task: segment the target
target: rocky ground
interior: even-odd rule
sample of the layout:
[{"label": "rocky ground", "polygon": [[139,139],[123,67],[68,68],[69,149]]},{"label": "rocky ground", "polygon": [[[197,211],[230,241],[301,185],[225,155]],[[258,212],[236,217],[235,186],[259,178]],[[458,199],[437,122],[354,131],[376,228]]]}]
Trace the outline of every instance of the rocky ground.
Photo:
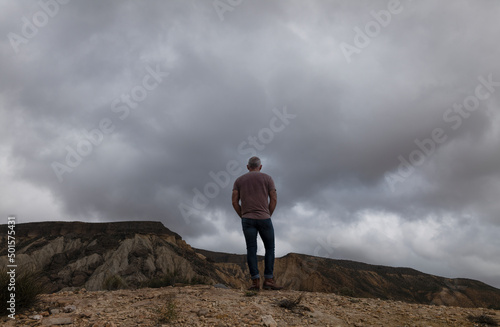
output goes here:
[{"label": "rocky ground", "polygon": [[[6,317],[0,318],[0,325],[5,326],[48,326],[55,325],[95,327],[132,326],[307,326],[441,326],[493,326],[500,321],[500,311],[478,308],[464,308],[413,304],[375,299],[362,299],[345,297],[329,293],[315,293],[292,291],[262,291],[255,295],[246,291],[204,285],[197,286],[171,287],[152,289],[148,288],[133,290],[97,291],[90,292],[83,290],[43,295],[39,304],[31,310],[17,315],[15,321]],[[475,316],[476,322],[469,319]]]}]

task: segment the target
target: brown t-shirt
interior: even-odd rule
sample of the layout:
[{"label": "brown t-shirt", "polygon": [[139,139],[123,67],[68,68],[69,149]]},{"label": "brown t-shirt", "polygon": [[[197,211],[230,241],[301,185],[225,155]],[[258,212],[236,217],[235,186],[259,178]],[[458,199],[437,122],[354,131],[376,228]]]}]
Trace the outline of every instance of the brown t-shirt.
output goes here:
[{"label": "brown t-shirt", "polygon": [[270,218],[269,205],[269,195],[272,190],[275,190],[275,185],[273,179],[269,175],[257,171],[253,171],[245,174],[236,179],[234,183],[233,190],[238,190],[241,201],[242,218],[265,219]]}]

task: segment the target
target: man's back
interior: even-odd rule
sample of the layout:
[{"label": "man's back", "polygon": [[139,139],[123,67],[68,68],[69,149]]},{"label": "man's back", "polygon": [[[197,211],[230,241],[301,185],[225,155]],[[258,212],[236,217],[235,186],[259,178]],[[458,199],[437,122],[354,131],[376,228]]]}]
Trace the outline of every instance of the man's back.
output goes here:
[{"label": "man's back", "polygon": [[259,172],[262,168],[261,162],[259,158],[255,156],[249,159],[247,167],[250,173],[240,176],[234,183],[232,195],[232,204],[235,211],[241,219],[247,250],[247,262],[252,282],[251,290],[260,290],[260,276],[258,268],[257,255],[257,234],[260,235],[265,247],[265,266],[264,275],[265,279],[263,287],[266,289],[279,290],[283,288],[275,283],[273,274],[274,268],[275,248],[274,229],[271,218],[277,203],[277,196],[275,186],[272,179],[269,175]]},{"label": "man's back", "polygon": [[264,173],[257,171],[251,171],[237,178],[232,189],[238,191],[241,201],[241,209],[242,217],[246,218],[261,219],[266,219],[272,217],[269,208],[269,195],[275,188],[274,182],[270,176]]}]

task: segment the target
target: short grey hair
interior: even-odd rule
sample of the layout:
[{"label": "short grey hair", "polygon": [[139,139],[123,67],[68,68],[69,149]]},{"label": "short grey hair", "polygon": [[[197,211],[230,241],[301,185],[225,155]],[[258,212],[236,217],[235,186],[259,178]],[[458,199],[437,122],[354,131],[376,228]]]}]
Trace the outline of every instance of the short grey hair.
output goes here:
[{"label": "short grey hair", "polygon": [[255,157],[251,157],[248,161],[248,166],[253,169],[256,168],[257,168],[261,165],[261,161],[259,157],[253,156]]}]

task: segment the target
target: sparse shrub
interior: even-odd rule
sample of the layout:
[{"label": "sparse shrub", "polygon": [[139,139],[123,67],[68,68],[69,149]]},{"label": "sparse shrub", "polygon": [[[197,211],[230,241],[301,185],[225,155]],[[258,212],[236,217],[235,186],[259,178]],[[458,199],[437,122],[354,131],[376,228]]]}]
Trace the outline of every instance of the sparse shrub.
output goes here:
[{"label": "sparse shrub", "polygon": [[495,303],[497,304],[491,304],[488,308],[488,309],[495,310],[500,310],[500,303]]},{"label": "sparse shrub", "polygon": [[[16,271],[17,274],[15,278],[15,290],[11,293],[15,293],[15,302],[16,314],[21,311],[29,308],[36,304],[40,301],[40,294],[47,292],[47,287],[41,281],[39,272],[28,269],[22,269],[18,268]],[[8,290],[10,281],[10,276],[5,268],[1,268],[0,271],[0,299],[1,303],[5,304],[10,298],[11,291]],[[7,309],[6,305],[2,305],[0,308],[0,315],[5,316],[10,313]]]},{"label": "sparse shrub", "polygon": [[113,290],[124,289],[128,288],[127,282],[123,280],[121,276],[120,276],[116,274],[115,275],[109,276],[104,282],[104,289],[109,290]]},{"label": "sparse shrub", "polygon": [[249,297],[255,296],[259,293],[255,291],[246,291],[244,294],[244,296]]},{"label": "sparse shrub", "polygon": [[343,296],[354,297],[355,295],[355,293],[353,289],[346,287],[341,287],[337,292],[337,294]]},{"label": "sparse shrub", "polygon": [[193,277],[195,278],[191,278],[187,284],[194,285],[204,285],[208,284],[208,283],[205,278],[197,276]]},{"label": "sparse shrub", "polygon": [[294,309],[300,302],[301,301],[303,296],[302,297],[302,293],[297,299],[293,300],[286,299],[282,300],[278,303],[279,306],[290,310]]},{"label": "sparse shrub", "polygon": [[301,294],[298,298],[294,300],[286,299],[279,301],[278,304],[281,307],[291,311],[294,313],[304,315],[305,311],[309,312],[312,310],[306,306],[300,304],[303,298],[303,294]]},{"label": "sparse shrub", "polygon": [[160,278],[156,278],[150,279],[148,282],[147,281],[145,286],[151,288],[159,288],[163,287],[172,286],[173,284],[172,280],[169,275],[165,275]]},{"label": "sparse shrub", "polygon": [[170,286],[176,285],[174,284],[181,281],[180,280],[178,272],[174,270],[174,272],[167,271],[167,274],[166,274],[161,277],[150,279],[146,286],[152,288],[158,288]]},{"label": "sparse shrub", "polygon": [[498,326],[498,322],[496,320],[489,316],[483,314],[481,315],[476,315],[478,316],[470,315],[466,318],[473,323],[482,324],[482,326]]},{"label": "sparse shrub", "polygon": [[162,324],[169,323],[176,319],[178,315],[177,311],[177,307],[176,303],[174,299],[175,295],[171,294],[169,294],[166,299],[164,304],[155,308],[155,312],[157,316],[156,319],[158,324]]}]

